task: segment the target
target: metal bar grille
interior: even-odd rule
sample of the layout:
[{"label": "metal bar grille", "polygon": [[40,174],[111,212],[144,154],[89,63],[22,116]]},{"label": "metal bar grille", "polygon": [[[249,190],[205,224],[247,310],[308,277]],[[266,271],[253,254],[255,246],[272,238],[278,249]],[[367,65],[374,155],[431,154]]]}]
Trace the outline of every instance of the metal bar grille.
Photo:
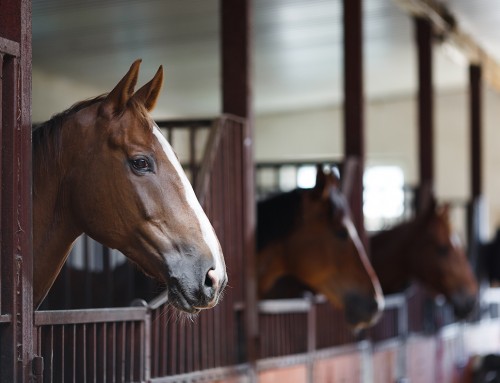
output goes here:
[{"label": "metal bar grille", "polygon": [[38,346],[37,353],[44,358],[45,363],[43,376],[44,382],[92,382],[113,381],[117,382],[144,381],[147,361],[145,355],[145,339],[146,323],[149,318],[146,307],[136,308],[101,310],[87,310],[36,312],[35,317],[36,334]]}]

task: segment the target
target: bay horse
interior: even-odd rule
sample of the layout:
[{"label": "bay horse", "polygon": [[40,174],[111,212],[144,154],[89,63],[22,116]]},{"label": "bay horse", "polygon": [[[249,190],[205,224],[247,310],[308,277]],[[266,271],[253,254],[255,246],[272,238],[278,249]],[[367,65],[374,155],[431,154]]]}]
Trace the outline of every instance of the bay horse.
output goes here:
[{"label": "bay horse", "polygon": [[265,298],[272,290],[273,286],[281,277],[290,276],[314,291],[322,294],[334,305],[345,310],[346,319],[354,328],[359,329],[369,326],[377,320],[383,308],[383,295],[377,278],[370,264],[352,221],[346,200],[340,189],[340,179],[332,172],[325,172],[318,166],[315,188],[311,189],[297,189],[258,202],[257,213],[257,269],[259,298]]},{"label": "bay horse", "polygon": [[179,310],[191,313],[216,305],[227,282],[224,259],[220,245],[213,228],[201,207],[189,182],[173,150],[149,114],[156,104],[163,82],[163,70],[161,66],[151,81],[134,93],[138,77],[141,60],[137,60],[109,94],[80,102],[35,128],[33,132],[33,188],[34,306],[40,305],[61,269],[77,237],[84,233],[108,247],[118,249],[150,276],[166,285],[170,303]]},{"label": "bay horse", "polygon": [[410,221],[397,225],[393,228],[370,237],[371,262],[379,278],[384,294],[389,294],[403,291],[415,280],[436,295],[441,294],[452,304],[456,317],[465,318],[472,310],[476,303],[478,292],[478,284],[468,261],[457,234],[453,231],[449,217],[449,205],[438,206],[434,198],[422,212]]}]

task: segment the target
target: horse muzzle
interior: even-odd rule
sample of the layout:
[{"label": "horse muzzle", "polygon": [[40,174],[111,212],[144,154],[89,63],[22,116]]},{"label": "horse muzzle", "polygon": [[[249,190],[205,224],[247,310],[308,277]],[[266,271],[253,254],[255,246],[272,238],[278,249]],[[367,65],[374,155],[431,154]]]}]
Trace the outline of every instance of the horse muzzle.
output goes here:
[{"label": "horse muzzle", "polygon": [[345,317],[348,323],[356,329],[358,330],[372,326],[380,318],[383,308],[383,303],[376,297],[368,295],[364,295],[354,292],[346,293],[343,300],[344,304]]},{"label": "horse muzzle", "polygon": [[464,319],[469,316],[476,306],[477,302],[477,297],[476,295],[463,292],[459,292],[451,294],[450,299],[451,304],[452,304],[455,316],[459,319]]},{"label": "horse muzzle", "polygon": [[178,309],[190,313],[196,313],[203,309],[212,308],[217,304],[227,283],[227,277],[226,273],[215,269],[211,262],[202,260],[194,261],[191,256],[187,256],[178,261],[174,267],[169,267],[171,272],[167,279],[167,286],[169,298],[169,302]]}]

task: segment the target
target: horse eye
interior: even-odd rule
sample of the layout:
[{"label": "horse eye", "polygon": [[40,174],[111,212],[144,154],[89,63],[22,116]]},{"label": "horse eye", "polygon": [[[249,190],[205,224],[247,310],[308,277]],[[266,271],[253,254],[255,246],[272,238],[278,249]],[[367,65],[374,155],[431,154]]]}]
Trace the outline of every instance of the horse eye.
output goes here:
[{"label": "horse eye", "polygon": [[336,231],[335,233],[338,238],[343,239],[347,239],[348,237],[348,232],[346,228],[341,228],[337,230]]},{"label": "horse eye", "polygon": [[151,167],[149,161],[145,158],[135,158],[137,159],[132,159],[130,162],[133,168],[137,171],[142,172],[146,172],[151,171]]}]

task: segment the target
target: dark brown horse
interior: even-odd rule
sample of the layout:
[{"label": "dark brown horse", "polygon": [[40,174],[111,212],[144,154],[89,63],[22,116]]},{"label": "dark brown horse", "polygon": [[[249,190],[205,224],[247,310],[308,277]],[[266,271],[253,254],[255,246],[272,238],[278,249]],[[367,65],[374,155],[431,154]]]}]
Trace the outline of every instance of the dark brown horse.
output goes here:
[{"label": "dark brown horse", "polygon": [[80,234],[85,233],[108,247],[118,249],[139,266],[143,271],[166,285],[171,303],[180,310],[196,314],[200,309],[213,307],[217,303],[227,279],[222,252],[214,231],[199,203],[172,149],[149,114],[155,105],[163,82],[163,72],[161,67],[151,81],[134,93],[140,65],[140,60],[134,62],[129,71],[109,94],[79,103],[33,130],[33,171],[34,193],[33,205],[34,237],[34,306],[38,307],[50,288],[64,263],[75,240]]},{"label": "dark brown horse", "polygon": [[453,232],[449,218],[449,206],[438,207],[433,200],[422,213],[412,220],[373,236],[370,241],[371,251],[371,261],[380,281],[384,294],[389,294],[402,291],[408,287],[414,279],[434,293],[444,295],[453,306],[455,313],[458,317],[466,317],[477,303],[478,285],[468,261],[462,248],[457,234]]},{"label": "dark brown horse", "polygon": [[292,276],[315,291],[324,294],[331,303],[344,309],[349,323],[357,328],[362,328],[374,323],[383,307],[383,298],[378,280],[367,258],[366,254],[350,217],[347,203],[339,187],[339,180],[332,172],[326,173],[318,167],[316,186],[312,189],[296,189],[290,192],[281,194],[258,203],[257,245],[258,279],[259,296],[263,299],[279,278],[285,276]]}]

